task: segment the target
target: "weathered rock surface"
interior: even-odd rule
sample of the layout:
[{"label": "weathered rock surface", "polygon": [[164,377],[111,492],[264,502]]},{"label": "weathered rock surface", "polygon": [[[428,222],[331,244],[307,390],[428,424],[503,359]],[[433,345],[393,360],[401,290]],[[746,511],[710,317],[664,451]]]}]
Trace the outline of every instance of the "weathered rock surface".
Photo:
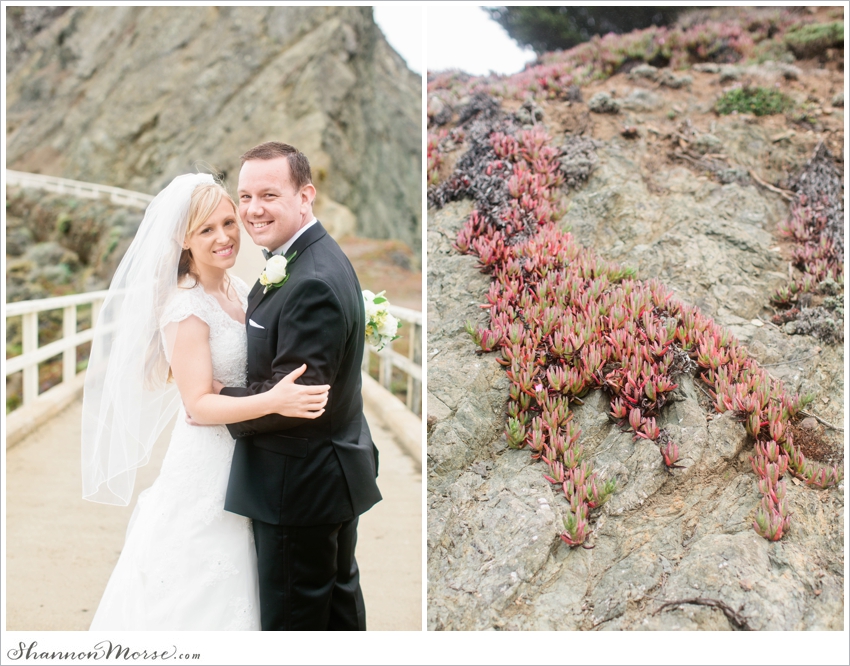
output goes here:
[{"label": "weathered rock surface", "polygon": [[7,167],[155,193],[175,176],[205,164],[225,174],[231,187],[235,186],[241,153],[265,140],[281,140],[297,146],[310,157],[325,216],[338,217],[343,226],[355,217],[357,233],[368,237],[401,239],[419,253],[421,230],[421,77],[411,72],[387,43],[372,18],[371,7],[74,7],[59,15],[32,15],[26,43],[16,50],[7,81]]},{"label": "weathered rock surface", "polygon": [[[593,517],[592,549],[568,548],[559,540],[566,501],[542,476],[544,469],[526,451],[508,450],[503,433],[508,380],[492,354],[477,355],[463,321],[484,322],[477,305],[485,302],[490,279],[477,271],[473,257],[460,255],[449,246],[473,205],[462,201],[430,213],[428,233],[429,345],[428,372],[428,628],[452,630],[521,629],[826,629],[839,630],[843,627],[844,485],[822,492],[788,481],[789,503],[794,513],[788,534],[773,544],[755,534],[752,524],[760,497],[748,460],[751,447],[742,424],[709,408],[701,389],[686,376],[659,420],[680,448],[682,469],[666,471],[656,446],[620,431],[607,417],[608,399],[595,392],[573,411],[583,432],[581,441],[602,476],[618,478],[618,491]],[[753,184],[722,183],[681,163],[659,159],[659,146],[647,140],[630,143],[613,133],[587,132],[608,139],[597,145],[598,162],[584,187],[569,194],[566,220],[581,244],[592,247],[603,257],[637,268],[639,278],[658,277],[684,301],[696,304],[727,328],[791,390],[816,394],[810,410],[833,424],[844,423],[843,349],[803,336],[788,336],[768,322],[767,298],[787,275],[787,257],[778,246],[776,226],[789,212],[781,198]],[[781,153],[758,124],[719,118],[711,134],[735,164],[774,170],[791,149]],[[831,444],[834,460],[843,458],[843,434],[817,424],[819,437]],[[698,605],[693,600],[713,600],[725,605],[737,620],[730,620],[720,608]],[[664,601],[681,602],[662,610]]]}]

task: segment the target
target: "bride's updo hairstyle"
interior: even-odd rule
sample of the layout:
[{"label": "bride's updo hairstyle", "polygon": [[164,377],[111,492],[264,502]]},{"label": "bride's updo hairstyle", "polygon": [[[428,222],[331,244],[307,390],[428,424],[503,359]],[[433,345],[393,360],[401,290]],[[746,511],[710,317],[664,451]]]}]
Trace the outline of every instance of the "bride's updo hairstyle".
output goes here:
[{"label": "bride's updo hairstyle", "polygon": [[[189,206],[186,238],[190,237],[212,214],[219,205],[222,199],[226,199],[232,207],[237,220],[240,220],[237,206],[232,198],[221,184],[217,183],[199,184],[192,193]],[[195,271],[191,250],[185,248],[181,253],[178,265],[178,283],[187,275],[191,276],[197,285],[199,277]]]}]

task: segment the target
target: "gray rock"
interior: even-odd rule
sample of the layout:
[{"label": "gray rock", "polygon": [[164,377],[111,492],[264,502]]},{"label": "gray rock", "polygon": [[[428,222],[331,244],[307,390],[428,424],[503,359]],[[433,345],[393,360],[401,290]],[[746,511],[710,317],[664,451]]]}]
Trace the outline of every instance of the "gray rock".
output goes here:
[{"label": "gray rock", "polygon": [[715,136],[711,134],[700,134],[691,142],[691,146],[700,154],[714,153],[721,152],[722,148],[722,142]]},{"label": "gray rock", "polygon": [[669,69],[666,68],[659,71],[657,80],[660,85],[673,89],[678,89],[690,86],[693,81],[693,77],[687,74],[676,75]]},{"label": "gray rock", "polygon": [[709,62],[707,63],[698,63],[693,65],[692,68],[695,71],[705,73],[719,73],[722,67],[718,64]]},{"label": "gray rock", "polygon": [[719,69],[720,78],[720,82],[723,83],[740,80],[742,75],[741,68],[734,65],[724,65]]},{"label": "gray rock", "polygon": [[[591,549],[569,548],[558,539],[566,501],[542,476],[543,466],[524,451],[508,450],[503,435],[506,385],[499,382],[504,373],[489,354],[477,355],[462,322],[485,320],[476,305],[484,302],[489,279],[476,271],[474,259],[459,255],[449,246],[472,205],[458,202],[430,215],[428,233],[429,347],[428,526],[428,629],[570,630],[574,629],[725,630],[736,628],[719,608],[699,605],[705,599],[724,603],[747,628],[765,630],[839,630],[843,625],[844,485],[823,492],[788,482],[793,517],[790,529],[780,542],[768,543],[751,529],[760,496],[748,460],[752,444],[739,420],[703,407],[705,385],[684,376],[658,421],[680,447],[682,469],[666,470],[657,446],[620,431],[607,417],[607,396],[594,391],[573,412],[582,432],[581,442],[600,474],[617,479],[618,489],[606,505],[591,514]],[[771,248],[777,242],[772,232],[788,211],[781,199],[755,186],[702,179],[685,167],[666,164],[650,175],[640,168],[652,147],[614,142],[594,145],[595,165],[584,185],[567,193],[568,211],[563,221],[582,245],[592,247],[602,257],[635,267],[640,278],[656,277],[732,331],[758,361],[773,364],[768,371],[793,391],[815,391],[819,417],[841,424],[844,412],[843,349],[826,345],[820,354],[811,357],[812,337],[788,336],[773,326],[753,326],[752,318],[771,314],[765,307],[771,292],[787,279],[787,265]],[[723,118],[712,131],[734,165],[765,167],[752,156],[766,153],[771,144],[767,129]],[[841,434],[831,433],[829,441],[843,451]]]},{"label": "gray rock", "polygon": [[561,147],[560,168],[565,178],[565,183],[568,188],[575,188],[587,181],[598,162],[596,150],[596,143],[591,139],[579,136],[568,136],[565,142]]},{"label": "gray rock", "polygon": [[844,95],[843,91],[842,91],[835,94],[831,100],[831,104],[835,107],[844,108]]},{"label": "gray rock", "polygon": [[642,64],[633,68],[629,73],[628,77],[633,80],[646,79],[653,81],[657,81],[659,69],[649,64]]},{"label": "gray rock", "polygon": [[293,143],[310,158],[321,205],[325,199],[338,205],[325,208],[355,214],[358,233],[367,237],[401,239],[421,255],[421,76],[410,71],[388,44],[372,18],[372,7],[101,7],[72,7],[37,34],[7,80],[7,167],[156,193],[175,176],[205,164],[225,174],[231,190],[236,186],[240,155],[255,144],[272,139]]},{"label": "gray rock", "polygon": [[520,124],[525,125],[533,125],[542,120],[544,115],[542,107],[530,100],[526,100],[522,105],[515,115]]},{"label": "gray rock", "polygon": [[722,169],[716,172],[716,175],[721,184],[727,184],[735,183],[741,185],[750,185],[750,176],[747,170],[739,167],[731,167],[733,168]]},{"label": "gray rock", "polygon": [[11,8],[7,13],[6,34],[6,71],[7,75],[17,67],[26,57],[39,33],[49,27],[55,20],[70,8],[64,7],[23,6]]},{"label": "gray rock", "polygon": [[802,75],[802,70],[796,66],[785,63],[780,63],[779,68],[782,75],[786,80],[792,81],[796,81],[800,79]]},{"label": "gray rock", "polygon": [[637,88],[631,91],[621,102],[621,107],[628,110],[645,112],[659,109],[663,105],[663,101],[659,95],[646,89]]},{"label": "gray rock", "polygon": [[619,101],[611,97],[608,93],[602,92],[597,92],[588,102],[588,106],[591,112],[602,113],[615,114],[619,112],[621,106]]},{"label": "gray rock", "polygon": [[582,102],[583,100],[581,89],[578,85],[573,84],[568,87],[565,96],[566,101],[575,102]]},{"label": "gray rock", "polygon": [[772,79],[782,78],[787,81],[794,81],[799,80],[802,75],[802,70],[798,67],[786,62],[767,61],[763,63],[752,65],[748,67],[741,68],[744,73],[757,78]]}]

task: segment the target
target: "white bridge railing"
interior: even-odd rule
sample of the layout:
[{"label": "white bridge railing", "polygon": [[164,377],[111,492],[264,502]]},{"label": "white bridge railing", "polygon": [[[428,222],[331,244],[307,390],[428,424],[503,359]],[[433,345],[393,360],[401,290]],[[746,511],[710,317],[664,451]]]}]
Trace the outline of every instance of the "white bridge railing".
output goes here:
[{"label": "white bridge railing", "polygon": [[[19,371],[23,373],[22,389],[23,407],[30,405],[38,399],[39,393],[38,364],[61,354],[63,359],[62,385],[76,379],[76,351],[78,346],[92,340],[94,336],[94,327],[77,332],[77,306],[92,304],[91,322],[96,322],[101,305],[108,292],[104,290],[58,297],[10,303],[5,306],[5,324],[12,317],[22,317],[22,354],[6,359],[5,368],[6,377]],[[417,415],[421,412],[422,375],[421,355],[422,317],[421,312],[391,305],[390,313],[406,323],[402,330],[408,342],[408,356],[393,350],[389,344],[379,353],[367,346],[370,351],[364,354],[363,368],[368,372],[370,355],[376,354],[379,360],[378,381],[387,389],[391,388],[393,367],[407,375],[406,407]],[[63,311],[62,337],[44,346],[38,346],[38,313],[60,309]]]},{"label": "white bridge railing", "polygon": [[377,353],[368,343],[364,350],[363,368],[368,373],[371,355],[375,355],[379,358],[378,375],[378,382],[387,389],[391,389],[393,368],[397,369],[407,376],[406,403],[407,408],[417,415],[421,415],[422,379],[422,337],[423,317],[422,312],[397,306],[390,306],[389,313],[405,323],[400,332],[407,339],[408,349],[407,357],[391,348],[394,343],[390,343]]},{"label": "white bridge railing", "polygon": [[81,198],[98,199],[102,197],[107,198],[114,204],[146,209],[153,196],[120,188],[78,181],[52,176],[22,172],[6,169],[6,179],[8,185],[30,188],[42,189],[53,193],[66,194]]},{"label": "white bridge railing", "polygon": [[[5,324],[12,317],[22,316],[22,354],[5,360],[5,376],[18,372],[23,372],[22,391],[23,406],[31,405],[38,398],[39,392],[38,364],[61,354],[63,359],[62,385],[76,379],[76,351],[78,346],[92,340],[94,335],[94,327],[77,332],[77,306],[91,304],[92,308],[91,322],[96,322],[99,310],[108,291],[92,292],[5,304]],[[62,338],[40,347],[38,341],[38,313],[59,309],[63,311]]]}]

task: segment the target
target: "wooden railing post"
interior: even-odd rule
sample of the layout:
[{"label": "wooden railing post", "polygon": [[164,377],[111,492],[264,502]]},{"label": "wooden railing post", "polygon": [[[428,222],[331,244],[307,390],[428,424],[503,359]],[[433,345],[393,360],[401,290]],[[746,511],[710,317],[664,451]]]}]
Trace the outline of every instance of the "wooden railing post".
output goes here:
[{"label": "wooden railing post", "polygon": [[[77,348],[81,345],[92,341],[94,337],[94,326],[77,333],[77,309],[79,305],[91,303],[93,321],[97,320],[106,292],[102,291],[54,297],[30,301],[6,303],[5,318],[21,316],[22,320],[21,334],[22,354],[6,359],[5,373],[7,377],[20,371],[23,377],[22,388],[23,407],[41,399],[39,392],[39,364],[62,355],[62,385],[71,382],[78,376],[76,371]],[[63,310],[62,337],[39,348],[38,316],[40,312],[59,310]]]},{"label": "wooden railing post", "polygon": [[[76,334],[77,322],[77,318],[76,305],[70,305],[63,308],[63,338],[70,339]],[[76,347],[67,348],[63,353],[63,382],[71,381],[76,375]]]},{"label": "wooden railing post", "polygon": [[92,302],[91,321],[91,328],[95,327],[98,321],[100,311],[103,304],[104,298],[98,298]]},{"label": "wooden railing post", "polygon": [[[389,358],[380,354],[379,359],[379,381],[387,390],[391,390],[392,374],[393,365]],[[391,349],[391,342],[387,347]]]},{"label": "wooden railing post", "polygon": [[[27,312],[22,315],[22,350],[23,354],[31,353],[36,351],[38,347],[38,316],[37,312]],[[23,403],[25,406],[32,403],[38,397],[38,363],[26,366],[23,370]]]}]

